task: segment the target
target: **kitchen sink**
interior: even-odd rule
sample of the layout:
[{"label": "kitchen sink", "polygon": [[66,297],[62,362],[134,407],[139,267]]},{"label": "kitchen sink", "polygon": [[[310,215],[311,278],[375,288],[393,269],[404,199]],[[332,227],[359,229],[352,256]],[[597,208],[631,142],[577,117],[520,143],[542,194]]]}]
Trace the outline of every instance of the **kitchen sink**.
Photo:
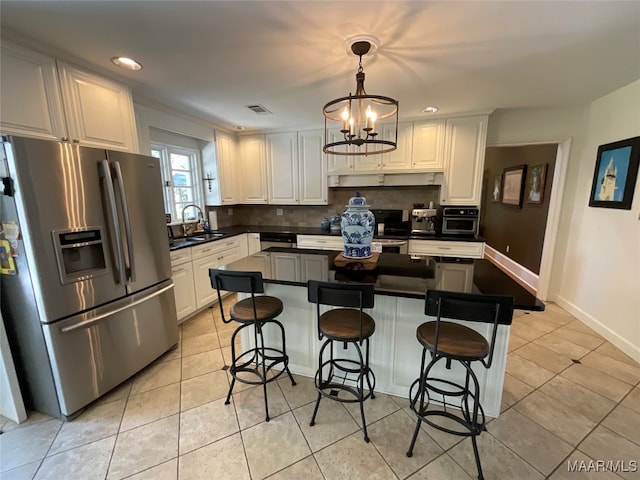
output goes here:
[{"label": "kitchen sink", "polygon": [[170,245],[175,247],[180,246],[184,246],[213,240],[225,236],[226,234],[222,232],[216,233],[210,233],[204,234],[173,239]]}]

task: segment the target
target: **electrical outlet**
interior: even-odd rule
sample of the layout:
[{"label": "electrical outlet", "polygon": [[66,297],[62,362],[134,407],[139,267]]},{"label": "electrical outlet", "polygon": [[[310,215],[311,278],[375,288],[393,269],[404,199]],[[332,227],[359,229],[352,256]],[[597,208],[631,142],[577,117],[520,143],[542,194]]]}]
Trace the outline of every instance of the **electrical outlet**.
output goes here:
[{"label": "electrical outlet", "polygon": [[228,215],[231,216],[233,215],[233,208],[228,208]]},{"label": "electrical outlet", "polygon": [[283,209],[281,208],[277,208],[276,211],[277,216],[282,216],[283,214]]}]

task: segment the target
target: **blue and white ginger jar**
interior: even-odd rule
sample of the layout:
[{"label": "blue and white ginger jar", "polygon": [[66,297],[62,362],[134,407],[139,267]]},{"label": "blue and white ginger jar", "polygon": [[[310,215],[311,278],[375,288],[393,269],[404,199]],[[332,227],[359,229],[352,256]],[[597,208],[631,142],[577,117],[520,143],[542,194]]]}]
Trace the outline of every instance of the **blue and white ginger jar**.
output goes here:
[{"label": "blue and white ginger jar", "polygon": [[372,212],[368,208],[365,197],[360,196],[359,191],[355,197],[350,198],[346,211],[342,214],[341,221],[341,227],[344,244],[344,250],[343,255],[347,258],[361,259],[371,257],[371,244],[373,236],[375,222],[375,218]]}]

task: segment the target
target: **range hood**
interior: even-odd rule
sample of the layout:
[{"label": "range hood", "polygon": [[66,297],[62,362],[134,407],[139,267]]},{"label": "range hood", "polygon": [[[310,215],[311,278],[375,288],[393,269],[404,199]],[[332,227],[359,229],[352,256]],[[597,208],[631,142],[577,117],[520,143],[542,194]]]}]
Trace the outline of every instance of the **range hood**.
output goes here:
[{"label": "range hood", "polygon": [[443,172],[427,172],[425,173],[363,173],[357,174],[351,173],[345,174],[329,175],[328,178],[329,187],[352,187],[375,186],[411,186],[434,185],[442,185],[443,181]]}]

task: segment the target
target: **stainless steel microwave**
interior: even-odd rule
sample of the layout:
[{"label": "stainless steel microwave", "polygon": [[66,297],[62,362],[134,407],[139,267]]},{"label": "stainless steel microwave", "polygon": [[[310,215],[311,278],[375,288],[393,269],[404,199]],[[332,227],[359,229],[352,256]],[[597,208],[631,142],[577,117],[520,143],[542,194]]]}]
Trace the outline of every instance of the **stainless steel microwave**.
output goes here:
[{"label": "stainless steel microwave", "polygon": [[441,222],[442,235],[454,235],[477,236],[478,232],[479,214],[479,209],[475,207],[442,207],[441,214],[442,224]]}]

